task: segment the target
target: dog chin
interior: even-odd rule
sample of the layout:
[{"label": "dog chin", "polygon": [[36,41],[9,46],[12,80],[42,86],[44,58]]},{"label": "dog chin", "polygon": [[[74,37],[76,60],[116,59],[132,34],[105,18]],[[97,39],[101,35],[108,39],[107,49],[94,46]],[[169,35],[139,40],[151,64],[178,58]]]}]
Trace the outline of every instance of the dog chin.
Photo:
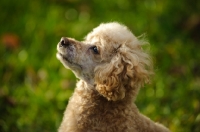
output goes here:
[{"label": "dog chin", "polygon": [[58,60],[62,60],[62,55],[58,52],[56,55],[56,56]]},{"label": "dog chin", "polygon": [[69,63],[69,64],[73,64],[65,57],[64,58],[64,54],[63,56],[62,54],[58,52],[56,55],[57,59],[59,60],[65,65]]},{"label": "dog chin", "polygon": [[68,62],[67,62],[61,53],[57,53],[56,56],[59,61],[63,64],[65,68],[70,69],[70,65],[69,67],[70,63]]},{"label": "dog chin", "polygon": [[57,59],[61,61],[60,62],[68,69],[72,69],[70,70],[77,71],[78,69],[81,70],[82,68],[82,66],[73,62],[74,61],[71,61],[66,57],[62,54],[58,52],[56,55]]}]

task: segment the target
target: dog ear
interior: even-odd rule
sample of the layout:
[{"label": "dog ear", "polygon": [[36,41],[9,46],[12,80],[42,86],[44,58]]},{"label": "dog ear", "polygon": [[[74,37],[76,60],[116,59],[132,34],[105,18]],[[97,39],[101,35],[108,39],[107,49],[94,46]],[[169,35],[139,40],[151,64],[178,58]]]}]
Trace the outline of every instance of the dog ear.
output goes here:
[{"label": "dog ear", "polygon": [[111,100],[115,101],[121,99],[123,99],[125,96],[125,89],[122,83],[122,77],[121,77],[123,73],[124,69],[124,65],[122,63],[121,57],[118,55],[116,55],[111,61],[110,63],[106,63],[95,68],[95,75],[96,89],[98,92],[109,100]]},{"label": "dog ear", "polygon": [[129,47],[124,46],[120,48],[116,54],[112,59],[110,63],[106,63],[99,66],[95,68],[95,77],[96,89],[98,92],[109,100],[116,101],[124,98],[128,92],[134,93],[136,97],[139,89],[143,84],[148,82],[149,81],[149,77],[152,73],[151,66],[151,60],[148,54],[144,52],[143,52],[141,48],[132,49]]}]

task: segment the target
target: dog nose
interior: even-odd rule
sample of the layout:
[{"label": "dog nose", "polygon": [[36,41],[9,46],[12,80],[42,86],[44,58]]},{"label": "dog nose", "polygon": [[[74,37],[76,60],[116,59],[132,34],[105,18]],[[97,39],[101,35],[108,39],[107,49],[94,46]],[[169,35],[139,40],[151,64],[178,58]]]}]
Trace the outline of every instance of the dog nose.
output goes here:
[{"label": "dog nose", "polygon": [[62,37],[60,42],[60,46],[65,47],[67,47],[69,44],[69,40],[67,38],[63,37]]}]

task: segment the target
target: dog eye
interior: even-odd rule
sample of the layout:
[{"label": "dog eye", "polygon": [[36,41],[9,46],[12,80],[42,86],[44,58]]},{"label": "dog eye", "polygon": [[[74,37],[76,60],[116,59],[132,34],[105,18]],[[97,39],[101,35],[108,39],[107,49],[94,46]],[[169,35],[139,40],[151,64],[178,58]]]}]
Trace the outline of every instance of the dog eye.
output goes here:
[{"label": "dog eye", "polygon": [[91,48],[94,54],[99,54],[98,48],[95,46],[91,47]]}]

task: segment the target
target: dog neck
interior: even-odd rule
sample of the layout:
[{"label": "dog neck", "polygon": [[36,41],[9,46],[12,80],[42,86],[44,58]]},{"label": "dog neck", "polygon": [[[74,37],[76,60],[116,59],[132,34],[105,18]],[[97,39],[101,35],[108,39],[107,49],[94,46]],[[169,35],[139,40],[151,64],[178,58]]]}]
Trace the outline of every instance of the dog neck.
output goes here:
[{"label": "dog neck", "polygon": [[91,98],[95,98],[94,102],[99,99],[106,102],[114,102],[112,103],[117,102],[115,103],[120,102],[122,102],[127,104],[131,104],[134,103],[136,97],[138,92],[135,88],[128,88],[127,86],[127,89],[125,97],[123,99],[116,101],[110,101],[108,100],[96,90],[95,85],[96,84],[85,82],[87,81],[81,80],[77,83],[77,85],[75,91],[75,93],[80,93],[79,97],[80,96],[89,97],[90,95],[90,101],[91,99]]}]

